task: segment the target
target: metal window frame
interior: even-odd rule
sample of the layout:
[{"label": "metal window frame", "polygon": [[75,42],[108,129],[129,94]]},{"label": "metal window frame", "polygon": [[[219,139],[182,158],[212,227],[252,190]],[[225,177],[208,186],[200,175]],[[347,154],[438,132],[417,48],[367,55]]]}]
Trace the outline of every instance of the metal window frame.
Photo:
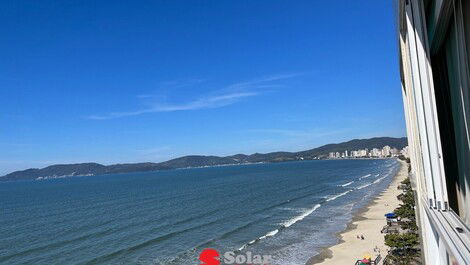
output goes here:
[{"label": "metal window frame", "polygon": [[[416,112],[413,88],[411,77],[412,75],[410,63],[408,59],[411,58],[407,44],[407,34],[400,34],[400,40],[399,47],[400,45],[401,64],[400,62],[401,69],[402,87],[404,110],[406,120],[408,140],[408,144],[410,151],[410,155],[413,159],[410,160],[411,166],[411,181],[415,189],[417,188],[420,190],[420,194],[424,193],[425,196],[432,196],[427,194],[426,184],[427,185],[425,177],[423,173],[424,164],[421,155],[421,149],[419,133],[419,125],[414,121],[418,120]],[[406,32],[406,26],[402,24],[401,32]]]},{"label": "metal window frame", "polygon": [[429,205],[435,208],[444,210],[448,210],[447,188],[446,188],[444,167],[438,120],[437,115],[432,73],[429,58],[429,50],[427,42],[427,33],[424,26],[424,12],[421,0],[408,0],[404,7],[404,10],[407,27],[407,43],[409,52],[411,59],[411,67],[413,89],[415,100],[415,106],[417,113],[417,118],[424,168],[424,175],[429,179],[426,182]]},{"label": "metal window frame", "polygon": [[[417,56],[413,52],[415,46],[416,48],[414,33],[410,35],[410,30],[413,31],[413,25],[412,18],[410,21],[410,12],[412,15],[411,7],[408,3],[405,8],[407,14],[405,18],[407,27],[406,42],[408,52],[411,60],[410,59],[411,84],[413,88],[411,92],[413,93],[413,100],[412,104],[416,110],[418,135],[421,148],[420,156],[426,159],[426,155],[424,155],[429,153],[427,146],[427,135],[423,130],[426,126],[424,119],[419,119],[420,116],[424,116],[423,106],[421,92],[421,82],[420,80]],[[426,181],[426,194],[432,205],[434,200],[434,188],[431,181]],[[423,170],[424,175],[431,175],[432,173],[429,163],[425,163],[423,160]]]},{"label": "metal window frame", "polygon": [[[428,218],[435,231],[439,234],[439,242],[445,245],[446,250],[450,252],[457,260],[461,264],[470,264],[470,230],[456,213],[451,210],[443,211],[435,209],[428,204],[426,200],[421,200],[421,203],[426,212]],[[462,230],[459,233],[458,228]]]},{"label": "metal window frame", "polygon": [[[448,264],[449,254],[456,258],[460,265],[470,265],[470,230],[463,222],[461,218],[448,207],[444,167],[437,116],[433,80],[430,62],[429,47],[427,41],[424,18],[424,7],[421,0],[400,0],[400,29],[406,34],[400,34],[400,54],[402,58],[401,66],[403,93],[406,97],[405,104],[405,116],[410,127],[407,132],[414,150],[412,162],[417,168],[413,169],[412,174],[416,173],[415,178],[418,183],[419,196],[417,203],[420,215],[420,223],[422,228],[424,240],[424,250],[427,264]],[[437,14],[448,15],[447,11],[441,11]],[[420,186],[419,182],[425,182],[425,186]],[[419,168],[421,162],[423,167]]]}]

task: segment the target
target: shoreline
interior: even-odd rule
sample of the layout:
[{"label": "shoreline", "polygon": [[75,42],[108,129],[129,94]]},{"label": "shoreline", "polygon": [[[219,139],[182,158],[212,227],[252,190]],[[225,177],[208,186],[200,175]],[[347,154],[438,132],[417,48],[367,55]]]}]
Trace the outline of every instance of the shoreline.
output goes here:
[{"label": "shoreline", "polygon": [[[386,225],[386,220],[384,216],[386,213],[391,212],[398,207],[399,202],[396,196],[402,192],[396,188],[407,176],[407,169],[406,162],[399,160],[400,168],[394,176],[388,187],[371,200],[368,204],[354,213],[352,219],[347,225],[346,229],[334,235],[339,239],[337,244],[322,249],[320,253],[310,258],[305,265],[348,264],[354,264],[365,253],[371,254],[374,258],[380,253],[383,259],[389,250],[384,243],[384,235],[380,232],[382,227]],[[365,240],[357,239],[356,235],[365,235]],[[376,245],[380,250],[380,252],[373,252]]]}]

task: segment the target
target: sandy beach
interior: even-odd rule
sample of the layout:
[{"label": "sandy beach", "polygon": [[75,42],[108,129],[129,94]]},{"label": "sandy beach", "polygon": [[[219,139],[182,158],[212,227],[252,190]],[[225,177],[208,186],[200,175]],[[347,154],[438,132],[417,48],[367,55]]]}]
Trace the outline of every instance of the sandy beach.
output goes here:
[{"label": "sandy beach", "polygon": [[[341,265],[355,264],[358,259],[362,258],[365,253],[370,254],[373,259],[380,253],[383,259],[387,253],[388,249],[384,243],[384,235],[380,231],[386,224],[384,214],[392,211],[400,205],[397,197],[402,191],[397,189],[402,180],[407,177],[407,167],[405,162],[400,161],[401,167],[388,188],[380,194],[366,207],[361,210],[356,214],[346,230],[339,234],[340,240],[338,244],[324,250],[318,255],[308,261],[306,265],[318,264]],[[363,235],[365,240],[357,239],[358,235]],[[373,252],[377,246],[380,251]]]}]

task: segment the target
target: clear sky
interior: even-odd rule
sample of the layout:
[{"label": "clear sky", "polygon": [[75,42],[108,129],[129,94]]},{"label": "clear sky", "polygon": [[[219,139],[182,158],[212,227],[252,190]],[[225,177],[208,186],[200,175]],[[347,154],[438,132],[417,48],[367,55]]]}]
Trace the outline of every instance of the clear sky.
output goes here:
[{"label": "clear sky", "polygon": [[119,1],[5,0],[0,3],[0,153],[0,174],[30,167],[43,167],[50,164],[94,161],[106,164],[122,162],[160,161],[188,154],[226,154],[302,150],[333,142],[378,136],[404,137],[405,131],[398,67],[397,44],[392,0],[334,0],[330,1],[308,0],[247,0],[179,1],[175,0]]}]

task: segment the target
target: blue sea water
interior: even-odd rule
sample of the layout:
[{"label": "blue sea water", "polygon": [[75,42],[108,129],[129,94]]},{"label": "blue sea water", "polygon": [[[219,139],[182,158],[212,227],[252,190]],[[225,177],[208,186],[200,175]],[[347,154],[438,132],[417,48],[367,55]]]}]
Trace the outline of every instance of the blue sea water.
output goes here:
[{"label": "blue sea water", "polygon": [[304,264],[324,247],[335,244],[338,240],[335,234],[345,229],[354,212],[367,204],[370,200],[387,187],[399,168],[399,163],[393,159],[377,160],[334,160],[310,161],[184,169],[154,172],[66,178],[49,180],[0,183],[0,264],[198,264],[197,258],[203,248],[215,248],[221,253],[226,251],[247,252],[273,256],[274,264]]}]

